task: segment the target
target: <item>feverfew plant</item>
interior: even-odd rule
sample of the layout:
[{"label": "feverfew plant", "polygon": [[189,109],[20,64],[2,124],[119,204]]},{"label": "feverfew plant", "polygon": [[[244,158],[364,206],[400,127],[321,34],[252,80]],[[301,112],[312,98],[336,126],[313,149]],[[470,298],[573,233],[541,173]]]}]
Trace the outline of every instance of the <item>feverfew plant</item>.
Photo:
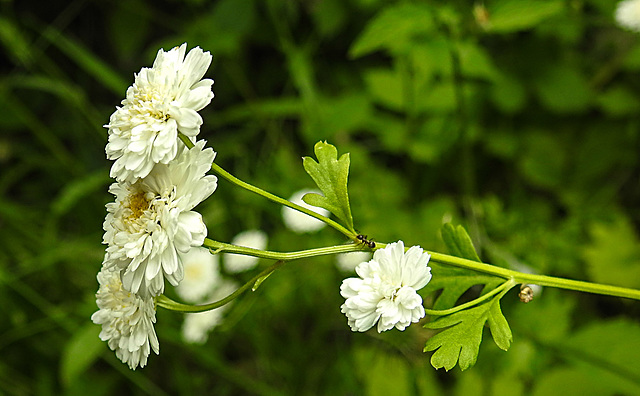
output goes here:
[{"label": "feverfew plant", "polygon": [[[499,348],[509,350],[513,336],[500,306],[501,299],[516,285],[520,285],[519,299],[524,303],[532,301],[542,286],[558,288],[640,300],[640,290],[552,277],[507,269],[483,263],[463,227],[444,224],[440,232],[450,254],[428,251],[418,246],[405,246],[404,241],[385,243],[358,232],[351,210],[347,185],[350,165],[350,154],[338,155],[338,149],[325,141],[314,145],[315,158],[305,157],[301,164],[316,186],[287,200],[236,178],[215,162],[216,153],[196,138],[203,122],[198,112],[212,100],[211,80],[203,78],[212,58],[208,53],[196,48],[187,53],[185,44],[168,51],[160,50],[152,68],[141,70],[122,104],[111,117],[106,154],[114,162],[110,174],[117,180],[109,187],[116,200],[107,205],[103,243],[107,245],[105,257],[98,277],[97,310],[92,317],[93,322],[102,326],[100,337],[130,369],[146,366],[150,352],[160,353],[154,326],[158,307],[185,313],[204,313],[186,318],[182,334],[188,342],[205,343],[208,333],[221,319],[222,309],[249,289],[256,290],[271,275],[287,263],[324,255],[342,255],[355,252],[366,254],[355,267],[358,276],[345,279],[335,289],[346,301],[335,310],[345,314],[347,323],[353,332],[404,330],[412,324],[421,322],[426,340],[424,351],[431,352],[432,367],[449,370],[458,365],[464,370],[476,363],[485,323],[489,327],[494,341]],[[217,189],[217,176],[282,206],[284,222],[295,233],[315,232],[328,225],[349,241],[339,245],[298,251],[280,252],[266,250],[266,235],[257,229],[229,243],[210,239],[202,216],[193,209]],[[273,262],[259,271],[240,287],[219,281],[218,258],[221,253],[230,258],[227,272],[249,271],[258,257]],[[176,293],[191,304],[207,294],[209,303],[194,305],[174,301],[165,295],[165,281],[177,288]],[[229,257],[242,257],[248,259],[239,264]],[[464,294],[466,303],[458,303]]]}]

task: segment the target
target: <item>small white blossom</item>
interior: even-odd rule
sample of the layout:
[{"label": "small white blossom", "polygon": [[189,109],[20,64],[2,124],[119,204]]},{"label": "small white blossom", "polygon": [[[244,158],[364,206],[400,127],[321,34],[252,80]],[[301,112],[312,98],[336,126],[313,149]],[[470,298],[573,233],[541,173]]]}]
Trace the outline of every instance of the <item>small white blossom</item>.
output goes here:
[{"label": "small white blossom", "polygon": [[[239,246],[247,247],[261,250],[265,250],[267,245],[267,236],[263,231],[257,230],[249,230],[240,233],[233,238],[231,244]],[[258,257],[236,254],[225,254],[224,259],[225,269],[230,273],[239,273],[254,268],[258,261]]]},{"label": "small white blossom", "polygon": [[[288,228],[297,233],[308,233],[315,232],[323,228],[326,224],[319,220],[308,215],[285,206],[282,209],[283,221]],[[316,190],[301,190],[294,193],[289,199],[290,201],[324,216],[328,216],[330,212],[326,209],[313,206],[306,203],[301,198],[308,193],[321,193]]]},{"label": "small white blossom", "polygon": [[184,268],[184,278],[176,287],[176,293],[185,301],[191,303],[202,303],[220,281],[219,266],[219,256],[213,254],[206,248],[193,247],[185,254],[179,254],[181,260]]},{"label": "small white blossom", "polygon": [[135,76],[135,83],[126,91],[126,97],[112,115],[108,124],[109,136],[106,148],[107,159],[115,160],[109,175],[119,181],[135,182],[139,178],[146,177],[156,163],[167,164],[177,156],[179,144],[178,131],[195,141],[203,121],[198,111],[209,104],[214,95],[211,89],[214,80],[202,79],[212,60],[212,56],[197,47],[186,53],[186,43],[165,52],[160,48],[152,68],[143,68]]},{"label": "small white blossom", "polygon": [[355,269],[360,278],[350,278],[343,280],[340,290],[342,295],[346,300],[340,310],[347,316],[349,325],[353,331],[365,332],[376,324],[378,332],[386,331],[394,327],[399,330],[403,330],[412,323],[416,322],[425,315],[421,296],[416,292],[425,286],[431,279],[431,273],[428,264],[430,255],[417,246],[412,246],[405,254],[403,241],[398,241],[375,251],[372,260],[360,264]]},{"label": "small white blossom", "polygon": [[205,176],[215,156],[215,152],[209,148],[203,150],[204,141],[200,141],[190,150],[182,149],[180,154],[168,165],[158,164],[147,177],[134,183],[121,182],[112,184],[109,191],[116,196],[115,202],[106,205],[108,211],[103,227],[105,231],[103,243],[108,244],[104,265],[122,270],[122,283],[126,289],[143,297],[156,296],[163,293],[165,277],[174,287],[183,279],[183,267],[177,253],[187,253],[192,246],[202,246],[207,230],[200,214],[192,210],[195,206],[212,194],[217,185],[217,178],[212,175]]},{"label": "small white blossom", "polygon": [[337,268],[344,272],[353,272],[359,264],[370,260],[372,255],[370,252],[362,251],[356,251],[337,255],[336,260],[336,264]]},{"label": "small white blossom", "polygon": [[624,0],[619,2],[616,8],[615,13],[615,18],[618,24],[622,27],[631,31],[640,32],[640,0]]},{"label": "small white blossom", "polygon": [[91,318],[94,323],[101,325],[100,339],[108,342],[109,348],[115,352],[117,357],[123,362],[128,364],[130,368],[135,370],[139,366],[144,368],[151,350],[159,355],[159,344],[154,327],[156,320],[156,309],[152,298],[144,298],[123,289],[120,277],[120,272],[103,267],[97,277],[100,286],[96,296],[98,311],[93,314]]},{"label": "small white blossom", "polygon": [[[209,311],[197,313],[191,313],[185,314],[182,330],[182,335],[184,340],[189,343],[199,344],[203,344],[207,341],[209,332],[222,322],[224,314],[231,304],[231,303]],[[231,281],[219,281],[209,299],[212,303],[226,297],[235,291],[238,285]]]}]

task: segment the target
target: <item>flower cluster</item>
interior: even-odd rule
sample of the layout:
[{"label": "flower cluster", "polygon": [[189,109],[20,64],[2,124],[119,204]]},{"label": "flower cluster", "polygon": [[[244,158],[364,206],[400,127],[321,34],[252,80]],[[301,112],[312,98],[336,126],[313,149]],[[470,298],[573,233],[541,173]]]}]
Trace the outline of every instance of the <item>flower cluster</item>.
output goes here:
[{"label": "flower cluster", "polygon": [[340,289],[341,294],[346,300],[340,309],[347,317],[349,325],[353,331],[365,332],[377,324],[378,332],[389,330],[394,327],[401,330],[425,316],[425,311],[422,305],[422,298],[417,292],[431,280],[431,273],[428,264],[430,255],[417,246],[413,246],[405,252],[404,242],[398,241],[374,252],[373,258],[369,261],[359,264],[355,269],[360,278],[349,278],[344,280]]},{"label": "flower cluster", "polygon": [[[108,188],[115,200],[106,205],[103,242],[107,246],[101,269],[97,276],[99,288],[96,294],[98,310],[90,319],[103,327],[99,336],[131,370],[145,366],[151,351],[159,354],[159,344],[154,325],[156,321],[156,299],[164,293],[166,282],[176,287],[176,293],[191,304],[217,301],[229,295],[238,286],[224,279],[224,274],[234,274],[254,268],[258,261],[256,257],[230,254],[224,256],[224,272],[220,272],[219,257],[202,248],[208,231],[202,216],[193,209],[217,189],[217,177],[208,174],[217,153],[205,147],[205,141],[196,139],[203,121],[198,112],[211,102],[213,80],[203,78],[211,62],[211,55],[197,47],[186,53],[186,43],[168,51],[160,50],[151,68],[142,68],[106,126],[110,132],[105,154],[113,163],[110,174],[116,181]],[[418,291],[430,281],[429,255],[416,245],[405,251],[403,241],[398,241],[375,251],[372,258],[367,252],[356,252],[340,257],[339,266],[346,271],[355,270],[360,277],[344,279],[339,291],[346,300],[341,309],[353,331],[365,331],[376,325],[379,332],[395,328],[402,330],[426,315]],[[221,323],[225,306],[206,312],[186,315],[183,328],[185,342],[204,343],[211,329]],[[313,233],[323,228],[326,223],[284,206],[282,213],[284,224],[296,233]],[[232,244],[259,250],[266,249],[267,236],[259,230],[249,230],[236,235]],[[290,200],[327,217],[329,210],[310,206],[302,201],[302,196],[311,191],[303,190],[295,193]]]},{"label": "flower cluster", "polygon": [[[201,215],[192,209],[213,193],[217,186],[217,177],[207,174],[216,154],[211,148],[204,149],[205,141],[195,141],[203,121],[198,112],[213,99],[211,79],[202,79],[211,62],[211,55],[197,47],[186,53],[186,43],[169,51],[159,50],[152,68],[143,68],[135,77],[135,82],[127,91],[121,106],[112,114],[108,125],[109,137],[106,149],[107,159],[114,160],[110,174],[115,180],[108,190],[116,199],[106,205],[107,213],[103,226],[104,232],[103,243],[107,245],[105,257],[98,278],[100,286],[96,296],[99,310],[91,316],[94,323],[102,325],[101,337],[124,363],[133,369],[145,366],[150,351],[159,352],[159,345],[153,325],[155,321],[155,305],[154,298],[164,293],[165,280],[176,287],[184,278],[184,267],[180,255],[185,254],[193,247],[202,245],[208,231]],[[179,139],[179,132],[196,144],[188,150]]]}]

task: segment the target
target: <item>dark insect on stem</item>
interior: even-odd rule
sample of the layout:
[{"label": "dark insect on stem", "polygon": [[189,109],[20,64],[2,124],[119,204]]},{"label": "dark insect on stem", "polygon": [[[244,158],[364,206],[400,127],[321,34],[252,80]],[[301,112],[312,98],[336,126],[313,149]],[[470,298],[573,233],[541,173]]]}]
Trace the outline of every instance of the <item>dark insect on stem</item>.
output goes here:
[{"label": "dark insect on stem", "polygon": [[373,240],[369,240],[367,235],[359,234],[356,237],[356,238],[360,244],[361,243],[366,246],[367,246],[371,249],[374,249],[376,245],[374,241]]}]

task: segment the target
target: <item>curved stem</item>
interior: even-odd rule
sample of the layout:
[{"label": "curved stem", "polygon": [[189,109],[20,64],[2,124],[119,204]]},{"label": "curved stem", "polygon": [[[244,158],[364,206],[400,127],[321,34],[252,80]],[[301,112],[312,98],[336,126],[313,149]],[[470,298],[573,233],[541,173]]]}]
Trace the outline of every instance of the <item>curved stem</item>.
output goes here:
[{"label": "curved stem", "polygon": [[437,310],[425,309],[425,314],[433,316],[442,316],[449,315],[454,313],[471,307],[477,305],[482,302],[503,291],[505,292],[509,290],[518,283],[514,278],[510,278],[499,286],[487,293],[473,300],[446,310]]},{"label": "curved stem", "polygon": [[283,260],[287,261],[318,256],[367,250],[363,245],[355,244],[347,244],[290,252],[284,252],[266,251],[220,242],[206,238],[202,246],[212,249],[214,253],[224,253],[241,254],[268,259]]},{"label": "curved stem", "polygon": [[285,264],[285,261],[280,260],[275,263],[258,274],[230,295],[222,299],[212,303],[200,305],[193,305],[183,304],[170,299],[164,295],[161,295],[156,298],[156,304],[161,307],[175,311],[193,313],[203,312],[218,308],[232,301],[249,288],[255,288],[256,283],[263,281],[268,276],[277,269]]},{"label": "curved stem", "polygon": [[[213,162],[211,168],[216,174],[235,185],[262,196],[272,201],[291,208],[306,214],[319,220],[327,224],[351,239],[355,238],[356,234],[335,221],[329,218],[319,214],[311,210],[289,201],[250,184],[239,179],[228,172],[218,165],[217,163]],[[179,134],[180,139],[181,139],[189,149],[195,145],[184,135]]]}]

